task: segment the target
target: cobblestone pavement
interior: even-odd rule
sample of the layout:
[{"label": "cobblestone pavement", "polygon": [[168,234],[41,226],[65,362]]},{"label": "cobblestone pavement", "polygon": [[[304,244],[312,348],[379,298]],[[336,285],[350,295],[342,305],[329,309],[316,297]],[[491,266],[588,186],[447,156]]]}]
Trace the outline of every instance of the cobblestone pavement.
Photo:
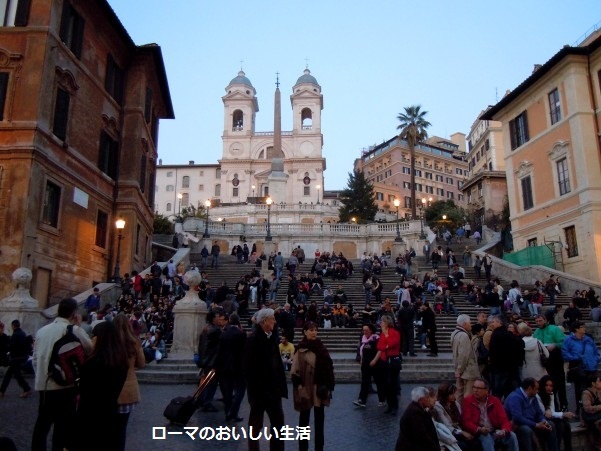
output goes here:
[{"label": "cobblestone pavement", "polygon": [[[385,407],[378,407],[376,394],[370,395],[365,409],[356,407],[351,403],[358,398],[359,384],[338,384],[335,389],[332,405],[326,409],[325,424],[325,449],[342,449],[353,451],[367,447],[384,451],[394,449],[399,425],[400,416],[410,400],[410,391],[417,384],[403,384],[401,393],[399,411],[396,417],[384,414]],[[165,440],[152,439],[153,427],[165,427],[168,432],[183,432],[182,428],[169,425],[163,414],[164,409],[171,399],[177,396],[185,396],[194,392],[195,385],[141,385],[142,400],[130,417],[126,449],[130,451],[207,450],[247,450],[247,445],[244,439],[224,441],[210,440],[200,440],[197,432],[194,441],[187,435],[167,435]],[[36,417],[39,400],[38,393],[26,399],[19,398],[20,389],[14,380],[12,381],[4,397],[0,401],[0,436],[8,436],[14,440],[19,451],[30,450],[32,432]],[[242,426],[246,426],[246,421],[239,423],[225,422],[222,403],[214,402],[220,412],[212,413],[196,412],[187,426],[202,427],[237,426],[237,431]],[[294,411],[291,399],[283,401],[286,424],[293,428],[298,425],[298,413]],[[242,404],[240,415],[247,421],[249,408],[246,398]],[[291,450],[297,448],[297,442],[289,441],[285,448]],[[568,387],[568,400],[573,403],[572,387]],[[98,418],[98,431],[102,434],[102,420]],[[262,440],[262,449],[268,449],[268,444]],[[265,426],[269,425],[268,417],[265,417]],[[28,379],[32,385],[34,379]]]},{"label": "cobblestone pavement", "polygon": [[[370,395],[365,409],[355,407],[351,402],[357,399],[359,388],[357,384],[336,385],[332,405],[326,409],[325,434],[325,449],[339,449],[356,450],[368,443],[370,448],[382,450],[392,450],[397,437],[400,414],[408,403],[412,386],[408,385],[403,386],[399,413],[396,417],[384,414],[385,407],[378,407],[376,394]],[[180,432],[184,429],[169,425],[162,414],[165,407],[173,397],[187,395],[193,393],[195,387],[191,385],[141,385],[142,400],[130,417],[127,441],[127,451],[178,450],[247,450],[246,441],[241,438],[237,441],[200,441],[196,433],[196,440],[192,441],[187,435],[167,435],[166,440],[152,440],[152,428],[167,426],[167,431]],[[10,385],[4,398],[0,399],[0,436],[8,436],[14,440],[19,451],[30,449],[32,432],[36,417],[39,400],[38,393],[27,399],[19,398],[20,389],[14,380]],[[215,402],[216,407],[221,411],[214,413],[196,412],[187,426],[197,427],[209,426],[215,428],[219,426],[246,426],[246,421],[239,423],[225,422],[221,402]],[[291,399],[283,401],[286,423],[293,428],[298,425],[298,413],[294,411]],[[240,415],[247,421],[249,408],[246,398],[242,404]],[[297,449],[297,442],[287,442],[286,449]],[[99,434],[102,430],[102,420],[98,418]],[[268,449],[268,444],[264,442],[261,449]],[[269,425],[268,417],[265,417],[265,426]]]}]

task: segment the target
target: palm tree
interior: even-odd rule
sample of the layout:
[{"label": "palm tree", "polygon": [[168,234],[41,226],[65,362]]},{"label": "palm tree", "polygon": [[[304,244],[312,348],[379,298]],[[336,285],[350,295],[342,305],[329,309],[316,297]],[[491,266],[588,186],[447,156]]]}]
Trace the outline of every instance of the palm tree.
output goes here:
[{"label": "palm tree", "polygon": [[409,147],[411,160],[410,164],[411,176],[411,203],[412,219],[416,219],[416,203],[415,180],[415,146],[429,137],[426,130],[431,124],[425,118],[427,111],[421,111],[421,105],[414,105],[409,107],[404,107],[405,112],[398,115],[397,119],[401,122],[396,129],[401,130],[399,134],[399,138],[406,141]]}]

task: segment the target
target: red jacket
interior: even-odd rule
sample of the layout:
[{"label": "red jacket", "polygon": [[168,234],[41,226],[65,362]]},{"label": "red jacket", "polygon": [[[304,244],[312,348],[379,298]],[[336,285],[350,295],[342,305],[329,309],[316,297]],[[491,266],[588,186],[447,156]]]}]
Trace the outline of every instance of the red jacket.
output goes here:
[{"label": "red jacket", "polygon": [[397,330],[393,328],[389,328],[388,331],[389,336],[387,338],[382,332],[378,341],[377,347],[378,351],[381,351],[381,355],[380,360],[386,361],[388,357],[392,357],[400,355],[400,347],[401,343],[400,338],[400,334]]},{"label": "red jacket", "polygon": [[[464,398],[462,406],[462,418],[461,423],[462,429],[472,434],[476,435],[479,427],[481,427],[480,422],[480,410],[478,403],[473,394]],[[500,429],[511,432],[512,428],[511,424],[500,400],[496,396],[489,395],[487,399],[487,409],[489,421],[495,430]]]}]

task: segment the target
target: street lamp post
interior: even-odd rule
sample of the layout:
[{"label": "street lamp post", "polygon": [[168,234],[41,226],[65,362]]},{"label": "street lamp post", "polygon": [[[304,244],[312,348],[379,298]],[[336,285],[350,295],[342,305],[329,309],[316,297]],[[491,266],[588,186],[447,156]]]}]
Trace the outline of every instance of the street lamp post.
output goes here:
[{"label": "street lamp post", "polygon": [[120,270],[120,244],[123,237],[122,232],[125,226],[125,221],[121,218],[116,221],[115,225],[118,231],[118,243],[114,273],[114,277],[113,278],[115,283],[121,283]]},{"label": "street lamp post", "polygon": [[321,187],[320,185],[316,185],[317,195],[317,204],[320,204],[319,192]]},{"label": "street lamp post", "polygon": [[181,192],[177,194],[177,198],[179,199],[178,214],[178,218],[180,217],[181,209],[181,205],[183,197],[183,195]]},{"label": "street lamp post", "polygon": [[427,199],[422,197],[421,201],[420,210],[420,223],[421,227],[420,238],[422,240],[426,240],[426,236],[424,232],[424,218],[423,211],[426,205]]},{"label": "street lamp post", "polygon": [[273,201],[271,197],[267,197],[266,201],[267,207],[267,228],[266,232],[267,232],[265,240],[268,242],[272,241],[271,231],[270,224],[270,211]]},{"label": "street lamp post", "polygon": [[206,213],[205,230],[203,236],[203,238],[210,238],[209,227],[209,211],[211,206],[211,202],[209,199],[205,201]]},{"label": "street lamp post", "polygon": [[400,235],[399,218],[399,212],[400,200],[395,198],[393,202],[393,203],[396,208],[396,235],[395,242],[399,243],[403,241]]}]

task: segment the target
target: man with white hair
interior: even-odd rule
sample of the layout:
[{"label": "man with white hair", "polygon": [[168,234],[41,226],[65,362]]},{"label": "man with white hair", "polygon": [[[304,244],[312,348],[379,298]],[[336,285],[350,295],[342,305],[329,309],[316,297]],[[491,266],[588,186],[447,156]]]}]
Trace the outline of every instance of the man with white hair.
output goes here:
[{"label": "man with white hair", "polygon": [[400,427],[395,449],[397,451],[440,451],[440,445],[433,419],[429,412],[433,407],[436,401],[435,391],[426,387],[414,387],[411,392],[411,397],[412,401],[407,407],[400,420]]},{"label": "man with white hair", "polygon": [[457,401],[461,403],[464,397],[471,394],[474,381],[480,377],[477,355],[471,344],[472,335],[471,334],[471,320],[468,314],[460,314],[457,319],[457,325],[451,336],[451,341],[456,382],[457,389],[456,394]]},{"label": "man with white hair", "polygon": [[[244,356],[244,371],[247,381],[247,395],[250,406],[248,425],[253,430],[252,434],[255,438],[263,428],[264,412],[269,416],[271,429],[280,431],[284,423],[284,416],[281,397],[288,398],[286,378],[282,361],[279,351],[279,339],[274,330],[276,323],[274,310],[270,308],[263,308],[257,312],[255,320],[255,329],[247,341]],[[276,434],[272,434],[270,445],[270,450],[284,450],[285,441],[280,441]],[[249,434],[248,449],[252,451],[260,449],[259,441],[251,439]]]}]

